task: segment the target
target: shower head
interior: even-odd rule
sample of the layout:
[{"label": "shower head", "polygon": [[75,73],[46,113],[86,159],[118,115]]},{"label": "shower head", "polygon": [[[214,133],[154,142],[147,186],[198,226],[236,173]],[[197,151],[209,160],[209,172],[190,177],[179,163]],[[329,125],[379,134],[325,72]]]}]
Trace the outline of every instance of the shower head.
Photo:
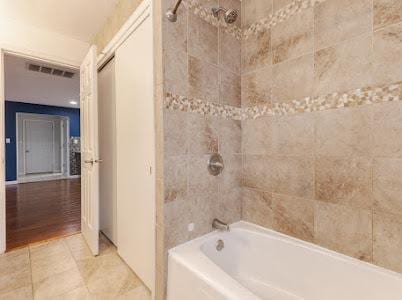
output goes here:
[{"label": "shower head", "polygon": [[237,20],[238,16],[238,11],[234,9],[230,9],[226,11],[224,17],[226,23],[231,24],[235,22]]},{"label": "shower head", "polygon": [[235,22],[237,20],[239,13],[236,9],[226,9],[222,7],[218,7],[220,8],[212,8],[212,12],[215,17],[218,18],[219,18],[219,13],[222,12],[224,13],[224,19],[227,24],[231,24]]},{"label": "shower head", "polygon": [[177,11],[182,1],[183,0],[178,0],[173,8],[169,9],[166,13],[166,15],[167,19],[171,22],[176,22],[177,20]]}]

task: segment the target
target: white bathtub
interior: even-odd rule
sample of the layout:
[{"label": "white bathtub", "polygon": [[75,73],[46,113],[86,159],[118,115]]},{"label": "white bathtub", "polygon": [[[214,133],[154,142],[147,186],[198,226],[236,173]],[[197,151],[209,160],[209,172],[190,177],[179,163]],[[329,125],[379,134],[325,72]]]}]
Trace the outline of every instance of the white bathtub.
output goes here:
[{"label": "white bathtub", "polygon": [[[259,299],[286,300],[300,299],[313,300],[385,300],[402,299],[402,276],[398,274],[284,235],[246,222],[240,222],[231,226],[230,232],[214,232],[179,246],[169,251],[168,291],[168,300],[197,300],[212,299],[255,300]],[[216,246],[219,239],[224,241],[225,248],[221,251],[217,251]]]}]

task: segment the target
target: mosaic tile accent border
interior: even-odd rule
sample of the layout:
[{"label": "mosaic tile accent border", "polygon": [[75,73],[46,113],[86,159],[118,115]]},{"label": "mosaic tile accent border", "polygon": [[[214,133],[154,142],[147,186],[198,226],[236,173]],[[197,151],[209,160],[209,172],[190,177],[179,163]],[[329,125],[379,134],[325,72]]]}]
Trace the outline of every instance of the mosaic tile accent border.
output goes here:
[{"label": "mosaic tile accent border", "polygon": [[177,110],[185,112],[190,112],[197,113],[202,115],[206,115],[226,118],[227,119],[241,120],[242,116],[242,109],[238,107],[231,106],[198,99],[190,98],[183,96],[167,93],[164,101],[164,105],[166,109],[173,110]]},{"label": "mosaic tile accent border", "polygon": [[219,20],[214,17],[209,9],[206,8],[201,5],[195,0],[184,0],[183,3],[186,8],[194,14],[213,26],[218,27],[224,28],[226,32],[230,34],[239,40],[242,38],[242,30],[238,26],[231,24],[233,25],[228,25],[227,23],[220,19]]},{"label": "mosaic tile accent border", "polygon": [[272,105],[265,105],[243,108],[242,115],[242,119],[255,119],[264,116],[279,116],[288,115],[333,109],[337,109],[386,102],[397,101],[402,101],[402,81],[389,85],[384,85],[376,87],[369,87],[358,89],[343,93],[333,93],[323,96],[311,97],[307,97],[301,100],[294,100],[289,103],[275,103]]},{"label": "mosaic tile accent border", "polygon": [[314,5],[327,1],[325,0],[295,0],[295,1],[280,9],[276,12],[261,20],[252,24],[246,29],[243,30],[243,38],[247,39],[254,35],[256,35],[269,29],[286,20],[292,16],[304,10],[316,6]]},{"label": "mosaic tile accent border", "polygon": [[172,110],[178,110],[186,112],[190,112],[237,120],[255,119],[266,116],[281,116],[333,109],[337,109],[378,103],[396,101],[402,101],[402,81],[387,85],[383,85],[375,87],[369,87],[358,89],[343,93],[332,93],[324,96],[310,97],[299,100],[294,100],[288,103],[278,103],[242,108],[205,101],[198,99],[194,99],[176,95],[168,94],[165,99],[165,108]]}]

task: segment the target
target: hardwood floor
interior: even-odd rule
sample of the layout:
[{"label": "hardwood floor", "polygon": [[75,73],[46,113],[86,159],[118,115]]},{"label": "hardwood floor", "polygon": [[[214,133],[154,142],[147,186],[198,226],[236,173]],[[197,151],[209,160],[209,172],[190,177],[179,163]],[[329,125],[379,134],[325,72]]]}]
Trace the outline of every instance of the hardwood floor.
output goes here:
[{"label": "hardwood floor", "polygon": [[26,183],[15,185],[6,186],[6,235],[7,251],[19,247],[32,243],[65,236],[80,232],[81,222],[81,204],[80,179],[67,179],[42,182]]}]

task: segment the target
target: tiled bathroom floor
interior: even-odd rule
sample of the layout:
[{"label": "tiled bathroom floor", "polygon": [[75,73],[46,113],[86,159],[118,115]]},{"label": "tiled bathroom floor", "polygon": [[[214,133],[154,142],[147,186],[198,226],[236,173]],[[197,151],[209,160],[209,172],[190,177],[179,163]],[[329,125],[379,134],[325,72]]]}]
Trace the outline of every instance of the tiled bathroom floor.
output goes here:
[{"label": "tiled bathroom floor", "polygon": [[92,256],[80,233],[69,237],[27,247],[10,252],[0,256],[0,298],[9,300],[16,299],[20,300],[35,299],[64,299],[68,300],[75,299],[120,299],[147,300],[151,299],[149,292],[138,278],[118,256],[115,248],[107,239],[102,236],[100,246],[100,254],[97,258]]}]

